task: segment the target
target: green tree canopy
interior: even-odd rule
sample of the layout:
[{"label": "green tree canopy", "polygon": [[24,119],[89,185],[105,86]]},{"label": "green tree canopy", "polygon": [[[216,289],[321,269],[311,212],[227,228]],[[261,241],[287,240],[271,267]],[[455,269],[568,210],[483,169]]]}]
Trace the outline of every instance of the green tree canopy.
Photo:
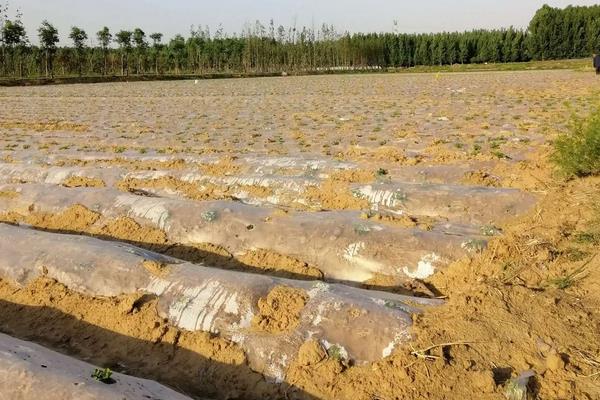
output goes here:
[{"label": "green tree canopy", "polygon": [[44,20],[41,25],[38,29],[38,34],[40,42],[41,47],[45,54],[45,64],[46,76],[54,77],[53,61],[57,48],[57,43],[59,42],[58,31],[53,25],[46,20]]}]

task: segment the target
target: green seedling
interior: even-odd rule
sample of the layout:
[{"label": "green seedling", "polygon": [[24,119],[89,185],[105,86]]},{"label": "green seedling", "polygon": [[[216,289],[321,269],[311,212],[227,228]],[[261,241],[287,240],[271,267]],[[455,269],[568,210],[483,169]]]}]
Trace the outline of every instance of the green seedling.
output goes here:
[{"label": "green seedling", "polygon": [[207,222],[211,222],[215,221],[218,217],[218,213],[215,211],[207,211],[203,213],[202,212],[201,216],[203,220]]},{"label": "green seedling", "polygon": [[387,170],[383,168],[379,168],[376,172],[376,176],[382,178],[380,177],[385,177],[389,174],[388,170]]},{"label": "green seedling", "polygon": [[501,233],[500,229],[492,225],[484,225],[480,227],[480,231],[482,235],[487,236],[495,236]]},{"label": "green seedling", "polygon": [[101,368],[96,368],[93,372],[91,376],[91,377],[97,381],[108,384],[111,384],[115,382],[112,378],[112,372],[109,368],[99,369]]},{"label": "green seedling", "polygon": [[470,239],[462,244],[461,247],[465,249],[470,252],[481,252],[487,247],[487,243],[486,240],[480,239]]}]

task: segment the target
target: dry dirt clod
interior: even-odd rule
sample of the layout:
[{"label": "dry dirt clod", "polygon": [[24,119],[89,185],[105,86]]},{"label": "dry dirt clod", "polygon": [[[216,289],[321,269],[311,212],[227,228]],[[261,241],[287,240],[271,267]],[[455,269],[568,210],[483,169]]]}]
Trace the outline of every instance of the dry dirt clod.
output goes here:
[{"label": "dry dirt clod", "polygon": [[546,364],[547,368],[553,371],[557,371],[562,370],[565,368],[565,362],[559,353],[558,353],[554,350],[552,350],[546,357]]},{"label": "dry dirt clod", "polygon": [[82,187],[87,187],[98,188],[106,186],[105,182],[99,178],[92,178],[80,176],[71,176],[62,182],[63,186],[71,188]]},{"label": "dry dirt clod", "polygon": [[323,360],[327,357],[327,353],[318,341],[314,340],[309,340],[302,345],[299,351],[297,362],[299,365],[306,366],[317,364]]},{"label": "dry dirt clod", "polygon": [[151,260],[147,260],[142,263],[144,268],[152,274],[158,277],[164,277],[169,274],[170,269],[168,265],[166,264]]},{"label": "dry dirt clod", "polygon": [[267,296],[259,299],[258,304],[259,313],[255,315],[252,321],[252,325],[254,329],[261,331],[275,334],[289,332],[296,328],[300,322],[300,314],[309,299],[308,295],[302,290],[283,286],[277,286],[269,292]]}]

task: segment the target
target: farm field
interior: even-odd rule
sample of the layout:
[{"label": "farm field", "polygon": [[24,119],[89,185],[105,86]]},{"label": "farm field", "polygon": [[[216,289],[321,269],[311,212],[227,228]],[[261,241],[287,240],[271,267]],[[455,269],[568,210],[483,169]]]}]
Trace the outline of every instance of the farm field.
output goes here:
[{"label": "farm field", "polygon": [[[88,376],[94,368],[111,368],[119,385],[137,386],[135,396],[174,396],[219,399],[503,399],[512,378],[531,370],[530,391],[542,399],[590,399],[599,398],[600,330],[597,235],[591,233],[600,183],[595,177],[568,182],[558,178],[549,159],[555,137],[568,129],[571,116],[590,112],[598,83],[594,74],[562,70],[545,71],[348,75],[0,88],[0,332],[0,346],[35,346],[37,356],[55,363],[55,380],[45,390],[64,390],[61,381],[100,385]],[[4,363],[33,371],[35,362],[1,351]]]}]

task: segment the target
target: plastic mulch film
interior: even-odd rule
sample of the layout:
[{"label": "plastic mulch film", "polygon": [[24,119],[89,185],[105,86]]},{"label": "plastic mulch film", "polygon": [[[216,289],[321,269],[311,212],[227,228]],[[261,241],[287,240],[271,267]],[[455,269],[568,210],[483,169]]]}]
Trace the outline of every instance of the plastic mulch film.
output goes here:
[{"label": "plastic mulch film", "polygon": [[[343,285],[293,280],[212,268],[208,266],[188,263],[117,242],[105,241],[89,237],[45,232],[0,223],[0,277],[23,285],[41,275],[55,279],[72,289],[90,295],[112,296],[137,292],[153,293],[159,297],[159,312],[177,326],[192,331],[200,330],[216,333],[240,345],[246,353],[251,367],[255,370],[277,380],[283,379],[285,369],[295,357],[301,345],[310,338],[320,341],[325,348],[335,347],[339,356],[360,363],[374,361],[391,354],[394,347],[410,338],[411,313],[418,311],[418,306],[440,304],[439,300],[432,300],[354,288]],[[260,304],[274,295],[281,304],[292,298],[296,299],[294,310],[279,310],[284,316],[266,311]],[[276,330],[264,328],[262,322],[279,321],[279,317],[287,323],[275,323]],[[159,265],[161,273],[147,266],[149,262]]]},{"label": "plastic mulch film", "polygon": [[[308,193],[311,188],[321,189],[323,180],[320,174],[296,176],[268,175],[258,173],[217,176],[204,174],[197,169],[130,171],[117,167],[53,167],[43,168],[38,166],[0,163],[0,183],[39,183],[60,185],[68,182],[69,178],[81,178],[96,179],[102,186],[115,187],[121,182],[134,182],[136,188],[164,197],[186,198],[190,195],[186,190],[201,194],[205,198],[235,198],[249,205],[276,205],[295,208],[322,209],[322,204]],[[367,199],[370,209],[446,218],[456,222],[485,224],[500,222],[508,218],[520,215],[532,208],[536,200],[535,196],[517,189],[443,184],[422,184],[391,181],[367,185],[354,185],[348,194],[360,199]],[[259,193],[253,193],[257,188]]]},{"label": "plastic mulch film", "polygon": [[49,400],[77,399],[130,400],[164,399],[183,400],[191,399],[153,381],[133,377],[113,372],[110,378],[110,385],[94,380],[91,376],[97,367],[90,364],[47,349],[39,345],[29,342],[20,340],[0,333],[0,400],[36,400],[40,399]]},{"label": "plastic mulch film", "polygon": [[126,173],[124,169],[116,168],[80,167],[44,167],[33,164],[22,164],[0,163],[0,182],[5,183],[9,183],[14,182],[19,183],[40,183],[60,185],[64,183],[70,178],[78,177],[99,179],[103,181],[105,185],[111,186],[117,183]]},{"label": "plastic mulch film", "polygon": [[222,246],[235,256],[259,249],[295,258],[317,267],[329,279],[357,282],[364,282],[381,275],[395,278],[400,282],[415,278],[424,279],[472,250],[468,245],[475,242],[479,246],[485,246],[485,238],[476,228],[460,225],[444,224],[427,229],[390,225],[371,220],[362,219],[359,212],[347,211],[335,211],[315,213],[305,212],[282,213],[277,209],[266,207],[255,207],[232,201],[196,201],[168,198],[139,196],[107,188],[94,189],[82,188],[69,189],[48,185],[3,185],[0,190],[18,190],[19,196],[0,198],[0,209],[26,213],[33,210],[48,213],[58,213],[73,205],[82,205],[109,218],[128,216],[139,222],[165,231],[171,242],[190,246],[206,243]]},{"label": "plastic mulch film", "polygon": [[355,196],[359,198],[367,199],[374,208],[399,212],[404,212],[414,215],[440,216],[453,220],[475,223],[486,224],[498,222],[504,219],[524,214],[534,206],[536,200],[535,196],[517,189],[495,188],[475,186],[432,184],[388,183],[368,185],[356,185],[352,191]]}]

